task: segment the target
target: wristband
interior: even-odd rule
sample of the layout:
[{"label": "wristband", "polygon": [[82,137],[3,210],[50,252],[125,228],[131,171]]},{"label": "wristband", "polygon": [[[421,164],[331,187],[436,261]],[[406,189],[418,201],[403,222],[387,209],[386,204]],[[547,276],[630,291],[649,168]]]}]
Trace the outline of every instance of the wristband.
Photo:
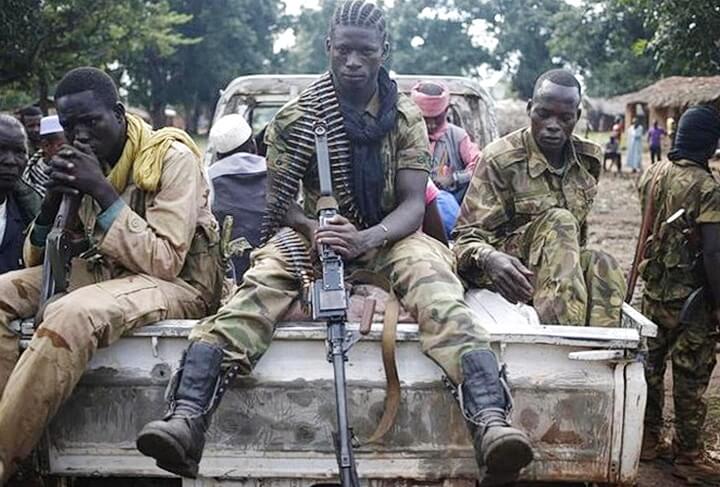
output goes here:
[{"label": "wristband", "polygon": [[387,236],[388,232],[389,234],[389,230],[382,222],[377,225],[380,226],[385,233],[385,236],[382,245],[383,248],[387,246],[389,242]]}]

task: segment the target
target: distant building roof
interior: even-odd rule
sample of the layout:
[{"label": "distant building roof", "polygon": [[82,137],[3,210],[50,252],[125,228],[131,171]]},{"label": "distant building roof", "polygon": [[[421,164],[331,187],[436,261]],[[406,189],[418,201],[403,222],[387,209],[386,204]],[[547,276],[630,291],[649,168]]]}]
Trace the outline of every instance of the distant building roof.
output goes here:
[{"label": "distant building roof", "polygon": [[593,111],[607,115],[623,115],[625,110],[625,104],[619,97],[609,98],[595,98],[587,97],[586,99],[589,105],[589,109]]},{"label": "distant building roof", "polygon": [[682,107],[696,104],[712,102],[720,99],[720,76],[698,77],[689,77],[673,76],[661,80],[639,91],[619,96],[612,99],[627,104],[641,103],[659,107]]}]

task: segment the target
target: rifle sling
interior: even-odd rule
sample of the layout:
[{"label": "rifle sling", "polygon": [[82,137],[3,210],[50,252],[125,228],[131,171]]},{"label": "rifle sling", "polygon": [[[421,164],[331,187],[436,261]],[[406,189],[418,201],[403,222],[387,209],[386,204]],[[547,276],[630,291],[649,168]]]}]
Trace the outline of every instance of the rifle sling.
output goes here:
[{"label": "rifle sling", "polygon": [[654,195],[661,171],[659,167],[656,173],[651,181],[648,193],[646,194],[645,203],[639,234],[635,249],[632,265],[628,276],[625,303],[631,303],[638,276],[638,268],[644,256],[648,238],[652,235],[652,228],[656,215],[656,211]]},{"label": "rifle sling", "polygon": [[389,294],[385,304],[381,347],[383,363],[387,383],[384,412],[375,430],[364,444],[378,443],[395,423],[400,403],[400,383],[397,369],[396,354],[396,341],[397,327],[400,310],[400,304],[392,289],[389,281],[379,274],[365,270],[354,271],[347,280],[355,284],[369,284],[381,288]]}]

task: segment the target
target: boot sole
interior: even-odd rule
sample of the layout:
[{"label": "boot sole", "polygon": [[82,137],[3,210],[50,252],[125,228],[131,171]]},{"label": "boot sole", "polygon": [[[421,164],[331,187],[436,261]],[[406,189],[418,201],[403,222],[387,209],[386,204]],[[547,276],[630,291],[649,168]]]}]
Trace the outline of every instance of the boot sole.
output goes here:
[{"label": "boot sole", "polygon": [[500,478],[507,475],[516,475],[523,468],[533,461],[533,452],[524,435],[517,434],[515,435],[504,436],[488,446],[484,456],[484,464],[489,475]]},{"label": "boot sole", "polygon": [[162,431],[141,431],[136,441],[136,448],[144,455],[156,459],[156,465],[160,468],[183,477],[196,478],[198,473],[199,467],[197,462],[187,457],[183,447],[170,435]]}]

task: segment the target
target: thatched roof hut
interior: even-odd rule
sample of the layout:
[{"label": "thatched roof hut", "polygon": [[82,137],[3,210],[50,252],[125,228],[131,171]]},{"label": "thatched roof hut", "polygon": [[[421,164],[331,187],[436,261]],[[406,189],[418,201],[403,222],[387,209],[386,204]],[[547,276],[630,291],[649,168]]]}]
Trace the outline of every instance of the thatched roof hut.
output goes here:
[{"label": "thatched roof hut", "polygon": [[676,121],[685,109],[692,105],[708,103],[720,103],[720,76],[702,77],[687,77],[673,76],[661,80],[639,91],[619,96],[616,100],[624,102],[625,108],[626,126],[630,126],[632,119],[638,116],[646,117],[646,122],[649,126],[655,121],[665,128],[668,117],[673,117]]}]

